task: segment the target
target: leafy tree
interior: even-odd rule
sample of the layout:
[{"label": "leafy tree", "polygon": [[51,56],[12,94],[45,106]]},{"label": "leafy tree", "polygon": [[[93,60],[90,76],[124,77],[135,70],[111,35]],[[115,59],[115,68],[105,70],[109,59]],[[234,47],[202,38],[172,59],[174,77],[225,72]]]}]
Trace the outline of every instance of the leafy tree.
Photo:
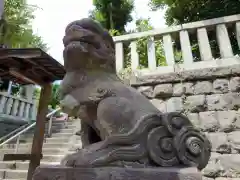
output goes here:
[{"label": "leafy tree", "polygon": [[[131,13],[133,9],[134,5],[134,4],[133,0],[93,0],[93,4],[96,8],[91,12],[90,13],[90,17],[91,17],[99,22],[102,26],[108,30],[112,29],[116,30],[121,34],[125,32],[125,26],[128,22],[132,21]],[[114,33],[114,31],[111,32]],[[115,35],[117,34],[112,34]]]},{"label": "leafy tree", "polygon": [[1,44],[5,44],[10,47],[17,48],[23,48],[36,47],[44,49],[42,50],[47,50],[47,45],[42,41],[41,37],[38,36],[34,34],[32,29],[31,22],[35,17],[34,17],[33,13],[36,9],[36,7],[28,5],[26,0],[5,0],[5,2],[4,13],[3,18],[0,23],[1,31],[1,37],[0,42]]},{"label": "leafy tree", "polygon": [[[3,44],[13,48],[24,48],[37,47],[42,49],[46,51],[47,49],[47,45],[42,41],[41,37],[33,33],[32,27],[31,25],[31,21],[35,18],[33,14],[37,7],[28,5],[26,0],[4,0],[5,4],[3,17],[0,21],[0,44]],[[1,90],[6,90],[8,86],[9,81],[4,81],[0,87]],[[19,85],[15,84],[12,89],[14,95],[15,94],[19,91]]]},{"label": "leafy tree", "polygon": [[54,109],[56,109],[59,104],[60,104],[60,100],[59,91],[60,85],[58,84],[53,84],[52,87],[52,91],[50,103],[49,105]]},{"label": "leafy tree", "polygon": [[35,98],[33,99],[38,99],[39,101],[40,97],[41,89],[39,87],[35,87],[33,97]]},{"label": "leafy tree", "polygon": [[[51,109],[56,109],[58,105],[59,106],[60,105],[60,101],[59,90],[60,85],[56,83],[52,84],[52,90],[51,97],[49,105]],[[39,100],[40,98],[41,89],[39,87],[35,87],[34,92],[34,99],[35,99]]]},{"label": "leafy tree", "polygon": [[149,6],[154,10],[161,8],[167,8],[167,10],[165,15],[166,17],[166,21],[168,25],[179,24],[196,21],[214,18],[226,16],[240,13],[240,1],[232,0],[196,0],[198,1],[192,0],[151,0]]}]

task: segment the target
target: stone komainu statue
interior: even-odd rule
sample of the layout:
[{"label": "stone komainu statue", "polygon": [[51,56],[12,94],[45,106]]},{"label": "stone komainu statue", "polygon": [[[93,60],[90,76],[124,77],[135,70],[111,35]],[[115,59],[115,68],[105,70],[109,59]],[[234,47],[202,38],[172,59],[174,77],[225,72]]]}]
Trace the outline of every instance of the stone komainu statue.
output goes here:
[{"label": "stone komainu statue", "polygon": [[65,48],[63,54],[66,73],[61,85],[62,100],[61,103],[64,111],[70,115],[80,117],[82,125],[82,134],[83,148],[73,154],[66,156],[62,161],[63,165],[74,167],[94,167],[111,166],[124,167],[128,166],[135,167],[157,167],[161,166],[168,167],[181,165],[188,166],[195,166],[201,169],[205,167],[210,157],[211,147],[210,143],[204,135],[194,128],[187,117],[178,113],[171,113],[163,114],[145,97],[133,88],[123,84],[116,74],[115,69],[114,43],[112,38],[107,31],[102,28],[100,24],[90,19],[83,19],[71,23],[67,26],[63,40]]}]

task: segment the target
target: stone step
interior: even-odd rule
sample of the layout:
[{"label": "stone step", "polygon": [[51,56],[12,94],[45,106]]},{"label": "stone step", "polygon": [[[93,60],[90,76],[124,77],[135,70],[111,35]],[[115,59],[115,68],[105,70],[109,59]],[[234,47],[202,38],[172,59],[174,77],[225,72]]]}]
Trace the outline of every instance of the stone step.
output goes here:
[{"label": "stone step", "polygon": [[63,154],[48,154],[50,155],[43,154],[43,159],[42,157],[41,161],[48,162],[60,162],[65,156],[66,155],[70,153],[65,153]]},{"label": "stone step", "polygon": [[[29,161],[22,162],[14,161],[0,161],[0,169],[5,169],[20,170],[28,170],[29,165]],[[43,161],[39,164],[44,166],[47,165],[58,165],[61,163],[59,162],[43,162]]]},{"label": "stone step", "polygon": [[[48,156],[53,154],[56,155],[63,155],[66,153],[64,151],[60,152],[52,152],[51,151],[43,153],[43,156]],[[3,160],[4,154],[14,154],[14,152],[8,151],[10,152],[2,153],[0,155],[0,161]],[[24,153],[29,154],[30,154],[30,151],[20,151],[17,153],[22,154],[26,154]],[[54,158],[53,160],[55,160]]]},{"label": "stone step", "polygon": [[72,124],[68,124],[70,125],[66,125],[68,126],[66,127],[71,129],[72,127],[72,129],[76,128],[76,125]]},{"label": "stone step", "polygon": [[76,134],[72,133],[65,133],[59,132],[61,133],[54,133],[53,132],[52,137],[70,137]]},{"label": "stone step", "polygon": [[[48,137],[44,139],[44,141],[42,142],[47,143],[64,143],[68,142],[70,137],[65,137],[63,136],[61,137],[54,136],[49,138]],[[24,137],[26,138],[21,138],[20,141],[20,143],[32,143],[33,139],[33,137]]]},{"label": "stone step", "polygon": [[[52,131],[56,130],[55,131],[57,130],[62,131],[60,130],[69,129],[74,130],[77,128],[75,127],[59,127],[53,126],[52,129]],[[48,132],[48,128],[45,128],[45,132]]]},{"label": "stone step", "polygon": [[[77,150],[82,148],[82,144],[81,141],[75,141],[75,143],[71,143],[53,144],[47,144],[43,146],[43,152],[46,154],[60,154],[68,152],[72,152],[73,153],[77,151]],[[20,145],[17,153],[30,153],[30,150],[32,146],[29,142],[29,144]],[[9,153],[15,153],[15,147],[13,146],[5,146],[5,151],[3,148],[2,153],[2,154]]]},{"label": "stone step", "polygon": [[[69,126],[65,124],[54,124],[53,123],[52,128],[67,128]],[[48,128],[48,124],[45,124],[45,128],[47,129]],[[68,125],[71,126],[73,125]]]},{"label": "stone step", "polygon": [[53,128],[52,133],[62,132],[60,133],[72,133],[76,131],[75,127],[74,129],[66,128],[64,129],[54,129]]},{"label": "stone step", "polygon": [[[67,128],[53,128],[52,130],[52,134],[57,133],[75,133],[73,132],[77,131],[77,129]],[[32,137],[34,133],[34,131],[29,131],[25,133],[21,136],[26,137],[30,137],[28,136]],[[47,134],[48,130],[49,129],[45,129],[45,134]]]},{"label": "stone step", "polygon": [[[63,136],[63,134],[55,133],[54,134],[53,132],[52,137],[47,137],[44,139],[44,143],[53,142],[67,142],[71,136],[68,133],[68,136]],[[33,135],[24,135],[26,136],[22,136],[20,139],[20,143],[31,143],[33,140]],[[60,134],[58,135],[53,135],[55,134]]]},{"label": "stone step", "polygon": [[[52,137],[61,137],[59,138],[65,137],[69,138],[74,135],[76,134],[72,132],[64,133],[66,132],[55,132],[57,133],[52,133]],[[33,140],[33,134],[25,134],[27,135],[22,135],[20,139],[20,142],[31,141]]]},{"label": "stone step", "polygon": [[57,124],[66,123],[67,124],[72,123],[70,121],[66,121],[58,120],[53,120],[52,123]]},{"label": "stone step", "polygon": [[[62,128],[57,127],[53,127],[52,130],[52,134],[57,133],[72,133],[78,130],[79,129],[74,128],[70,128],[66,127]],[[33,136],[34,132],[34,130],[29,130],[31,131],[28,131],[21,136],[23,137],[27,136],[25,137]],[[45,128],[45,134],[49,133],[48,132],[48,128]]]},{"label": "stone step", "polygon": [[[73,124],[76,124],[74,123],[55,123],[51,125],[53,126],[51,127],[65,127],[74,128],[77,126]],[[46,124],[47,126],[48,128],[48,124]]]},{"label": "stone step", "polygon": [[6,180],[27,180],[25,179],[3,179]]},{"label": "stone step", "polygon": [[77,121],[54,121],[51,123],[56,124],[62,124],[71,125],[75,122]]},{"label": "stone step", "polygon": [[[63,153],[67,151],[69,149],[65,148],[43,148],[42,151],[45,154],[54,154]],[[5,148],[7,149],[0,149],[0,157],[5,154],[13,154],[15,153],[15,149]],[[29,153],[31,152],[31,148],[19,148],[17,152],[18,154]]]},{"label": "stone step", "polygon": [[[60,162],[63,157],[68,154],[72,154],[73,152],[66,151],[66,152],[50,153],[46,154],[48,153],[43,153],[43,159],[42,157],[41,161],[50,162]],[[4,160],[3,159],[4,154],[0,154],[0,161]]]},{"label": "stone step", "polygon": [[48,143],[65,143],[69,142],[69,138],[67,137],[53,137],[49,138],[45,138],[45,142]]},{"label": "stone step", "polygon": [[[43,146],[43,148],[55,148],[68,147],[69,145],[69,143],[44,143]],[[32,143],[22,143],[20,144],[19,145],[19,149],[22,148],[30,148],[32,147]],[[15,149],[16,145],[17,144],[7,144],[3,145],[3,148],[6,149],[6,148]]]},{"label": "stone step", "polygon": [[3,179],[26,179],[27,177],[27,170],[16,170],[4,169],[0,169],[0,178]]}]

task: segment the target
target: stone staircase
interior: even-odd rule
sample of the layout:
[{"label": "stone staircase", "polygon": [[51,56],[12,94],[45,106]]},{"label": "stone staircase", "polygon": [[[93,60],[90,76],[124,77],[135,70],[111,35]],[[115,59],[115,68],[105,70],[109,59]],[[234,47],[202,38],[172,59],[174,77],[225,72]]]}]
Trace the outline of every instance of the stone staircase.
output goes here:
[{"label": "stone staircase", "polygon": [[[79,120],[72,120],[68,122],[58,121],[53,121],[52,128],[52,136],[44,138],[43,151],[43,158],[41,161],[41,165],[55,165],[59,164],[61,159],[66,155],[75,152],[76,148],[81,148],[81,142],[80,137],[75,135],[75,132],[79,130],[80,126]],[[0,179],[22,180],[26,180],[29,161],[2,161],[4,154],[10,154],[15,152],[16,142],[13,142],[2,146],[0,152]],[[33,135],[33,130],[30,130],[21,136],[20,140],[20,144],[19,144],[17,153],[29,153],[31,150]],[[47,132],[47,124],[44,132]]]}]

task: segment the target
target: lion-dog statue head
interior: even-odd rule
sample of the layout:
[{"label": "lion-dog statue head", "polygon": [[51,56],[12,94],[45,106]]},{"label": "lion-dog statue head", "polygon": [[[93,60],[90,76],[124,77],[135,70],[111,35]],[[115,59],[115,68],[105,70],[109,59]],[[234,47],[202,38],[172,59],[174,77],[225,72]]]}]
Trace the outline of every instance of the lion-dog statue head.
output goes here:
[{"label": "lion-dog statue head", "polygon": [[64,61],[64,65],[66,72],[65,76],[61,84],[60,92],[62,100],[61,103],[64,111],[70,115],[75,116],[79,116],[80,109],[79,106],[80,102],[87,101],[89,97],[89,93],[93,88],[91,82],[96,81],[99,75],[105,73],[115,74],[115,52],[114,43],[112,38],[108,31],[103,28],[99,23],[89,18],[85,18],[85,19],[74,21],[67,25],[65,31],[65,35],[63,39],[64,49],[63,53]]},{"label": "lion-dog statue head", "polygon": [[84,70],[91,70],[102,69],[105,71],[115,71],[114,43],[112,38],[108,32],[108,31],[104,30],[99,23],[89,18],[86,18],[81,20],[72,22],[67,26],[65,31],[65,35],[63,39],[64,49],[63,53],[64,59],[64,65],[67,72],[77,70],[75,71]]}]

